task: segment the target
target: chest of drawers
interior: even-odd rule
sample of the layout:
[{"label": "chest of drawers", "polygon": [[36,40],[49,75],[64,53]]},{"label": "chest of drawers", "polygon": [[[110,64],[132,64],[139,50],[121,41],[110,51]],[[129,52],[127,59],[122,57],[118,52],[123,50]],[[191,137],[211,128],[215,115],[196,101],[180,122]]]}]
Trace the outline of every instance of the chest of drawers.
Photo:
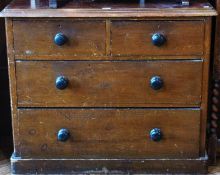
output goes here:
[{"label": "chest of drawers", "polygon": [[150,3],[143,6],[133,3],[120,3],[71,2],[61,9],[47,9],[46,0],[32,8],[27,1],[15,1],[3,11],[2,16],[6,17],[8,51],[13,118],[14,152],[11,159],[13,173],[97,173],[101,174],[140,173],[206,173],[206,161],[205,146],[207,111],[210,52],[211,18],[216,13],[208,3],[196,3],[187,8],[173,3]]}]

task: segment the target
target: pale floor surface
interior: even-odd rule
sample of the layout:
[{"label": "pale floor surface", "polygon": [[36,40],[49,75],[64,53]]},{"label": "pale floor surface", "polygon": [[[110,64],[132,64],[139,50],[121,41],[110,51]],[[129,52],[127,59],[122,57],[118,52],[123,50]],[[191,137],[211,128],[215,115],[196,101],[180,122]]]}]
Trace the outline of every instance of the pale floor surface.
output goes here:
[{"label": "pale floor surface", "polygon": [[1,160],[0,163],[0,175],[10,175],[10,163],[8,159],[4,159],[6,160]]},{"label": "pale floor surface", "polygon": [[220,158],[217,162],[217,165],[215,166],[210,166],[209,169],[209,174],[218,175],[220,175]]}]

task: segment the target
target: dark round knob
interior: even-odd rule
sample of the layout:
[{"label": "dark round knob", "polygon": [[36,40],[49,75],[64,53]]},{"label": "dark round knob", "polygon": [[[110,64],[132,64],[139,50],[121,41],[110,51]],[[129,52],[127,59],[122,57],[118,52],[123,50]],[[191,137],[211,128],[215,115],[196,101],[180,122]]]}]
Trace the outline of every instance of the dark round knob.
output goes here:
[{"label": "dark round knob", "polygon": [[68,129],[63,128],[59,130],[57,135],[57,139],[62,142],[64,142],[68,140],[70,136],[70,133]]},{"label": "dark round knob", "polygon": [[55,81],[56,85],[56,89],[57,88],[61,90],[65,89],[68,85],[68,81],[69,82],[67,78],[63,76],[60,76],[56,78],[56,83]]},{"label": "dark round knob", "polygon": [[153,76],[150,80],[150,85],[152,89],[157,90],[161,89],[163,86],[163,79],[162,81],[161,77],[157,76]]},{"label": "dark round knob", "polygon": [[155,128],[151,130],[150,133],[150,139],[154,141],[160,141],[162,138],[162,133],[160,129],[159,128]]},{"label": "dark round knob", "polygon": [[54,43],[59,46],[60,46],[64,45],[67,41],[68,40],[66,36],[62,33],[57,33],[54,38]]},{"label": "dark round knob", "polygon": [[166,41],[165,35],[164,37],[163,35],[159,33],[156,33],[152,35],[152,43],[156,46],[162,46]]}]

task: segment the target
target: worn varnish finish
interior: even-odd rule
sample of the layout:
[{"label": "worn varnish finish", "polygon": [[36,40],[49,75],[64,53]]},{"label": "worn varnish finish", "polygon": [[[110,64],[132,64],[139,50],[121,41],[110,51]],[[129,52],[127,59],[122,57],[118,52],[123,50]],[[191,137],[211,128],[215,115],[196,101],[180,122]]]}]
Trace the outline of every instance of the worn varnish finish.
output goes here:
[{"label": "worn varnish finish", "polygon": [[[105,45],[106,41],[105,30],[105,21],[87,21],[65,20],[57,20],[53,21],[47,20],[41,21],[43,20],[20,20],[18,21],[14,21],[14,25],[13,29],[14,35],[14,40],[15,54],[22,55],[20,54],[27,55],[105,55]],[[67,42],[62,46],[57,46],[54,42],[54,38],[56,34],[62,32],[67,38]],[[23,31],[27,29],[30,29],[25,32]],[[33,40],[35,42],[29,42]]]},{"label": "worn varnish finish", "polygon": [[[208,173],[205,169],[206,165],[207,157],[199,159],[140,159],[129,159],[129,161],[125,159],[93,159],[92,161],[88,159],[42,159],[20,159],[12,160],[12,172],[17,174],[22,173],[31,173],[35,174],[37,173],[41,174],[46,172],[49,174],[56,172],[61,172],[64,174],[80,174],[128,174],[125,171],[131,174],[150,174],[154,173],[161,174],[161,172],[172,173],[178,173],[182,172],[192,174],[192,173],[197,175],[198,171],[202,174]],[[95,168],[95,172],[90,170]]]},{"label": "worn varnish finish", "polygon": [[[35,55],[78,55],[93,55],[95,56],[106,55],[105,48],[106,39],[110,40],[109,46],[110,52],[109,54],[116,55],[137,55],[160,56],[158,55],[167,56],[174,55],[180,56],[187,55],[185,56],[193,55],[198,56],[203,54],[204,25],[203,21],[164,21],[160,20],[156,21],[123,21],[125,22],[117,21],[113,21],[110,27],[111,34],[109,39],[106,35],[107,31],[105,31],[105,21],[100,20],[96,21],[66,20],[53,20],[49,22],[40,20],[30,20],[28,21],[20,20],[14,22],[14,37],[15,55],[26,55],[30,56]],[[152,44],[151,40],[153,33],[160,33],[165,35],[167,41],[162,47],[156,47]],[[56,45],[53,40],[54,36],[59,32],[63,33],[68,39],[67,43],[61,47]],[[26,32],[22,32],[27,28],[31,29]],[[30,42],[30,40],[34,40],[36,42]],[[183,28],[187,28],[187,30],[183,30]],[[134,45],[130,43],[137,43]]]},{"label": "worn varnish finish", "polygon": [[[17,61],[16,64],[17,88],[18,104],[19,107],[102,107],[145,107],[158,106],[162,107],[177,106],[193,106],[198,107],[201,103],[202,71],[202,60],[195,60],[193,61],[113,61],[90,61],[86,62],[84,61],[43,61]],[[64,76],[70,81],[66,89],[62,90],[57,89],[55,85],[56,78],[61,75]],[[155,76],[160,76],[163,81],[163,87],[159,90],[152,89],[150,85],[150,79]]]},{"label": "worn varnish finish", "polygon": [[123,1],[123,3],[119,1],[95,1],[71,1],[61,8],[55,10],[49,8],[49,0],[37,0],[38,3],[31,4],[31,1],[23,0],[15,0],[6,8],[4,10],[1,16],[6,17],[60,17],[64,18],[71,17],[89,17],[87,18],[96,17],[106,17],[117,18],[121,17],[132,18],[144,18],[148,17],[152,18],[159,17],[196,17],[217,15],[216,11],[214,11],[212,6],[206,1],[203,2],[191,1],[190,6],[185,7],[178,3],[174,0],[168,1],[147,1],[147,3],[139,3],[132,1]]},{"label": "worn varnish finish", "polygon": [[[18,111],[19,122],[23,124],[19,126],[19,132],[20,148],[17,150],[22,158],[36,158],[118,158],[196,158],[199,154],[199,138],[200,110],[168,109],[95,109],[51,110],[24,110],[22,109]],[[150,141],[150,130],[156,127],[160,128],[163,134],[163,139],[159,142]],[[62,128],[67,128],[70,132],[70,138],[64,143],[57,140],[57,132]],[[54,122],[48,126],[51,121]],[[188,122],[190,120],[190,126]]]},{"label": "worn varnish finish", "polygon": [[[15,149],[12,159],[12,170],[14,174],[25,173],[113,173],[201,173],[206,172],[205,138],[206,133],[207,108],[210,45],[211,17],[215,12],[208,3],[193,3],[187,8],[169,3],[148,3],[141,7],[134,4],[124,3],[106,3],[107,8],[110,4],[113,9],[100,9],[105,4],[71,2],[60,9],[50,9],[42,2],[33,10],[25,0],[15,1],[1,14],[6,17],[12,103],[14,142]],[[69,45],[56,46],[53,42],[55,36],[59,31],[69,36]],[[160,47],[151,44],[151,38],[155,32],[162,33],[168,41]],[[156,75],[161,77],[163,81],[163,87],[159,90],[154,90],[150,87],[149,78]],[[56,86],[63,88],[65,84],[55,84],[56,78],[62,75],[69,79],[68,86],[62,90],[56,90]],[[159,131],[148,134],[155,128],[159,128],[163,134],[161,140],[156,142],[148,139],[157,136]],[[66,142],[57,141],[67,137],[68,133],[65,129],[65,134],[57,133],[63,128],[69,129],[70,137]],[[29,26],[30,32],[23,34]],[[153,86],[161,85],[160,81]],[[58,43],[63,42],[62,36]],[[76,31],[77,36],[72,32]],[[40,27],[41,23],[44,27]]]},{"label": "worn varnish finish", "polygon": [[[204,50],[203,51],[204,27],[204,21],[171,21],[166,21],[120,21],[113,21],[111,29],[112,36],[111,41],[112,47],[112,51],[111,49],[113,55],[179,55],[202,55]],[[158,33],[162,34],[166,38],[166,42],[160,47],[156,47],[151,43],[151,38],[154,33]],[[187,30],[182,30],[185,28]]]}]

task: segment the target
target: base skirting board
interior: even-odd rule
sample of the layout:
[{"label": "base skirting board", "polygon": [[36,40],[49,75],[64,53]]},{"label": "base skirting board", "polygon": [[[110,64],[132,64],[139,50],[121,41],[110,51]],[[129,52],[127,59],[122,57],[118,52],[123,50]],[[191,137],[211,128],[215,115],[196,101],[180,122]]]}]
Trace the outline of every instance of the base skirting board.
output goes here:
[{"label": "base skirting board", "polygon": [[67,174],[127,174],[132,173],[130,174],[137,173],[190,173],[190,174],[194,173],[196,174],[201,173],[203,174],[207,173],[207,156],[196,159],[20,159],[22,158],[12,156],[11,161],[12,170],[12,174],[60,174],[58,173]]}]

